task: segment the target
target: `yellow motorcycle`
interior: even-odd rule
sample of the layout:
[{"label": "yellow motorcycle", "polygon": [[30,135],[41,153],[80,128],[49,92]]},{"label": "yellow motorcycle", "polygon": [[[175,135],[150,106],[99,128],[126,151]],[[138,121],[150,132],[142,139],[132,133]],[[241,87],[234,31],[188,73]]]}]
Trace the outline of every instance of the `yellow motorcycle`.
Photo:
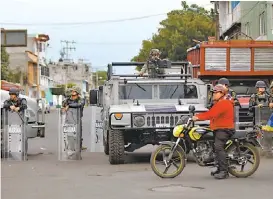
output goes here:
[{"label": "yellow motorcycle", "polygon": [[[214,147],[214,136],[213,132],[210,128],[196,125],[191,118],[194,115],[195,107],[190,105],[189,110],[191,116],[183,116],[178,122],[173,130],[173,135],[176,139],[175,143],[170,141],[161,142],[157,149],[152,153],[150,161],[151,167],[154,173],[161,178],[173,178],[179,175],[184,169],[186,165],[188,152],[192,151],[196,161],[199,166],[207,166],[216,167]],[[228,154],[229,173],[235,177],[242,178],[251,176],[258,168],[260,163],[260,155],[257,147],[261,147],[257,139],[260,133],[259,129],[247,132],[236,132],[226,144],[225,148]],[[244,170],[249,164],[251,169]],[[240,170],[237,170],[237,166],[239,166]]]}]

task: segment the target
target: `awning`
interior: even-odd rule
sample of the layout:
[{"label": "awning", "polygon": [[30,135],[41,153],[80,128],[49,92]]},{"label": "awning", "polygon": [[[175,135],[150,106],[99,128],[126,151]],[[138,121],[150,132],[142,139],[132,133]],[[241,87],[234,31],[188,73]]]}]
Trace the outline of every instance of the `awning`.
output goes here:
[{"label": "awning", "polygon": [[37,55],[36,55],[30,51],[26,51],[28,57],[28,61],[36,64],[38,63],[38,59]]}]

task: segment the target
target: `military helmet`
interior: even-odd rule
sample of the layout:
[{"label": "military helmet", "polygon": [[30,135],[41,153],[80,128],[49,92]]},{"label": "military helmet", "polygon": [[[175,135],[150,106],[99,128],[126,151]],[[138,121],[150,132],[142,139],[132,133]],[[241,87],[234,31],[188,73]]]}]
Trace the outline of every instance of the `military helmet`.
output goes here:
[{"label": "military helmet", "polygon": [[74,91],[78,93],[76,94],[81,94],[81,89],[78,87],[74,86],[73,88],[72,86],[71,92]]},{"label": "military helmet", "polygon": [[68,88],[65,92],[65,96],[67,97],[71,95],[71,88]]},{"label": "military helmet", "polygon": [[151,49],[150,54],[150,55],[154,55],[158,54],[159,56],[160,52],[159,49]]},{"label": "military helmet", "polygon": [[218,84],[227,85],[229,86],[229,80],[226,78],[221,78],[218,80]]},{"label": "military helmet", "polygon": [[9,93],[9,95],[14,95],[18,96],[19,94],[19,89],[15,88],[10,88]]},{"label": "military helmet", "polygon": [[270,85],[270,89],[273,88],[273,80]]},{"label": "military helmet", "polygon": [[266,85],[264,81],[257,81],[255,87],[258,88],[266,88]]}]

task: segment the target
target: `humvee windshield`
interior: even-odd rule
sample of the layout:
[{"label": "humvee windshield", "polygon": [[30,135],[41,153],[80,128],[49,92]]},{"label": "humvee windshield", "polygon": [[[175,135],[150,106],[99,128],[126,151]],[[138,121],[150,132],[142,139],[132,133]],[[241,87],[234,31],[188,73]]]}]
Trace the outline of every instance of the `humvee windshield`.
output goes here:
[{"label": "humvee windshield", "polygon": [[198,98],[197,89],[195,85],[188,85],[180,84],[178,85],[159,85],[159,98],[162,99],[181,99]]},{"label": "humvee windshield", "polygon": [[159,99],[191,99],[196,99],[198,98],[198,94],[197,89],[195,85],[173,84],[153,84],[155,85],[149,84],[128,84],[124,85],[120,85],[119,88],[119,98],[122,99],[152,99],[153,97],[153,92],[155,96],[159,96]]},{"label": "humvee windshield", "polygon": [[125,84],[127,85],[123,85],[119,86],[119,98],[122,99],[152,99],[153,93],[153,87],[152,85],[142,84]]}]

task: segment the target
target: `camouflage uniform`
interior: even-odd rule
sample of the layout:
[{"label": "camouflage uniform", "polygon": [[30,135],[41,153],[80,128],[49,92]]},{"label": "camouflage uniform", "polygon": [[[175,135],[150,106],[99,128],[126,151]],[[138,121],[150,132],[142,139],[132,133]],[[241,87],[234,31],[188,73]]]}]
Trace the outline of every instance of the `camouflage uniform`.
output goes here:
[{"label": "camouflage uniform", "polygon": [[78,96],[76,99],[72,99],[72,97],[71,96],[67,98],[62,102],[62,106],[64,107],[68,106],[70,108],[80,108],[81,112],[80,113],[80,129],[81,145],[81,149],[82,147],[82,123],[83,111],[85,104],[85,100],[83,99],[79,96],[81,92],[80,93],[80,88],[76,87],[73,87],[70,92],[75,91],[77,92]]},{"label": "camouflage uniform", "polygon": [[150,52],[150,56],[148,60],[143,66],[140,72],[140,74],[144,74],[148,69],[148,74],[153,78],[154,78],[158,75],[156,74],[164,74],[164,69],[156,67],[158,66],[157,61],[161,59],[159,58],[153,58],[153,56],[158,55],[160,55],[160,51],[157,49],[152,49]]},{"label": "camouflage uniform", "polygon": [[[252,94],[250,98],[249,105],[249,109],[252,113],[255,111],[254,107],[257,106],[268,106],[271,98],[269,94],[265,91],[264,93],[260,93]],[[264,131],[263,132],[263,136],[261,140],[261,144],[264,148],[264,149],[261,153],[262,156],[266,156],[270,158],[273,157],[272,152],[272,132]],[[259,88],[265,88],[266,90],[266,84],[262,81],[257,81],[256,86],[257,90]]]}]

